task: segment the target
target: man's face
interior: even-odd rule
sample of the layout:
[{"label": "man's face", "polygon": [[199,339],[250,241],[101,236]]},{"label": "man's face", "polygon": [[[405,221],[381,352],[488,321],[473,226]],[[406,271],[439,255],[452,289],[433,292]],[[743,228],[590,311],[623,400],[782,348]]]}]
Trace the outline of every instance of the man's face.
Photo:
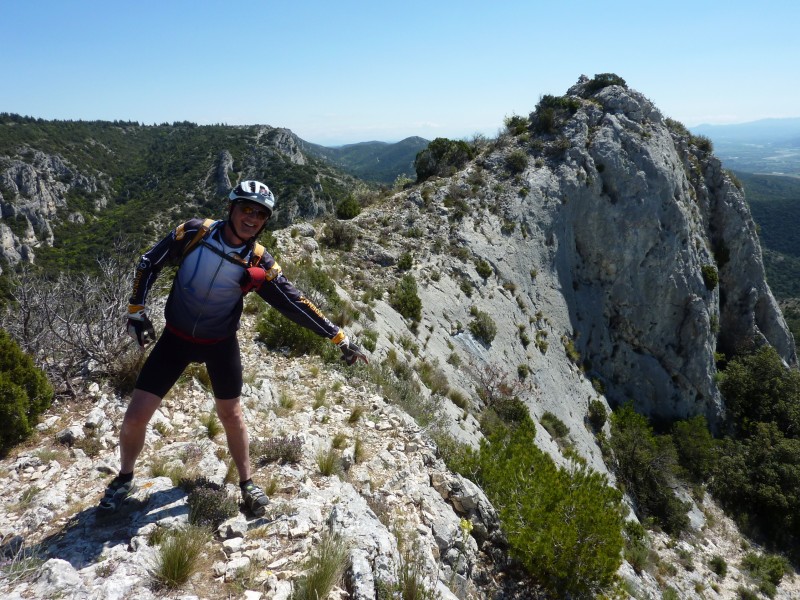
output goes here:
[{"label": "man's face", "polygon": [[234,206],[231,217],[236,233],[246,241],[256,235],[263,226],[268,217],[268,214],[265,208],[255,203],[247,202],[237,202]]}]

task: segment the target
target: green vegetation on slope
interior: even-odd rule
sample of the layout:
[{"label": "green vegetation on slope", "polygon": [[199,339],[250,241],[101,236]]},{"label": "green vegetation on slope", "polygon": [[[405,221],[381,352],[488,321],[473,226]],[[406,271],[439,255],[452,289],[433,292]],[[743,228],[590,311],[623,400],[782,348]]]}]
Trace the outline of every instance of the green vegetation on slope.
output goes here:
[{"label": "green vegetation on slope", "polygon": [[[48,121],[1,113],[0,118],[0,170],[8,169],[14,160],[39,167],[36,151],[63,158],[69,171],[62,182],[73,187],[54,225],[55,248],[37,248],[37,262],[51,270],[91,269],[110,241],[121,235],[130,237],[144,248],[171,227],[192,216],[223,217],[227,205],[224,193],[217,190],[216,172],[220,158],[226,150],[234,158],[229,178],[234,181],[247,177],[267,181],[277,198],[277,211],[270,228],[289,226],[295,215],[314,216],[331,213],[338,202],[346,198],[352,186],[346,177],[313,158],[302,164],[296,164],[277,147],[279,130],[260,127],[200,126],[187,122],[147,126],[129,122]],[[65,217],[77,211],[83,215],[86,224],[70,222]],[[92,186],[78,183],[78,176],[95,180],[99,191],[91,191]],[[0,189],[6,201],[14,202],[14,196],[6,189]],[[103,197],[108,203],[100,209],[95,205]]]}]

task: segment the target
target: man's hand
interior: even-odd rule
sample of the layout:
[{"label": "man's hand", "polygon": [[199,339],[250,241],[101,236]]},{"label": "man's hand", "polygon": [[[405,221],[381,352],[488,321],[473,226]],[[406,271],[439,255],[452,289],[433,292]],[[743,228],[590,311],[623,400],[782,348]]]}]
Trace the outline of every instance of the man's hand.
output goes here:
[{"label": "man's hand", "polygon": [[155,340],[155,332],[152,324],[146,314],[145,306],[140,305],[129,305],[126,331],[128,335],[134,339],[142,350],[151,342]]},{"label": "man's hand", "polygon": [[240,281],[240,285],[241,291],[245,294],[253,290],[258,290],[266,280],[266,271],[260,267],[250,267],[244,272]]},{"label": "man's hand", "polygon": [[360,347],[353,342],[346,336],[338,345],[343,354],[342,359],[349,367],[359,360],[363,361],[366,365],[368,361],[366,354],[362,351]]}]

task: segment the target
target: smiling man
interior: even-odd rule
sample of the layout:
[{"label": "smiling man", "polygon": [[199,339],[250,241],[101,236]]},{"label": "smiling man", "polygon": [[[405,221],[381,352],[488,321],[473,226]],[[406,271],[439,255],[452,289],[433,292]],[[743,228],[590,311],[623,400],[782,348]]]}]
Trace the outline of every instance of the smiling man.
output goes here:
[{"label": "smiling man", "polygon": [[150,289],[164,264],[179,264],[165,308],[166,326],[141,370],[120,430],[120,472],[109,485],[98,508],[100,517],[114,514],[136,489],[133,479],[135,463],[144,446],[146,427],[163,398],[192,361],[206,364],[215,398],[216,410],[225,431],[229,449],[238,471],[244,504],[256,517],[265,514],[268,501],[266,494],[252,482],[249,457],[249,439],[241,408],[242,366],[237,334],[245,295],[253,291],[291,320],[329,339],[339,347],[348,365],[360,360],[367,363],[367,357],[357,345],[350,341],[343,331],[329,320],[285,278],[278,263],[256,240],[273,213],[275,202],[273,194],[264,183],[248,179],[231,190],[228,219],[219,221],[192,219],[179,226],[141,257],[136,272],[127,318],[127,330],[142,349],[156,337],[144,303]]}]

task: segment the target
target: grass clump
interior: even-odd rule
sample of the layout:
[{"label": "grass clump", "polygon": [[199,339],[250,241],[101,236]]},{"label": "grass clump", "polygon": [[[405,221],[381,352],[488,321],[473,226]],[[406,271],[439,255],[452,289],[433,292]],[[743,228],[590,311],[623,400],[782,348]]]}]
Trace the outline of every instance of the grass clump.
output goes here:
[{"label": "grass clump", "polygon": [[339,453],[332,447],[325,450],[319,450],[315,458],[317,466],[321,475],[328,476],[337,475],[341,473],[342,467]]},{"label": "grass clump", "polygon": [[160,542],[153,571],[153,578],[159,587],[167,589],[176,589],[186,583],[199,567],[199,560],[205,545],[210,539],[210,533],[205,528],[190,526],[172,532]]},{"label": "grass clump", "polygon": [[355,405],[351,410],[351,412],[348,418],[348,422],[351,424],[356,424],[360,419],[363,415],[365,411],[364,407],[360,405]]},{"label": "grass clump", "polygon": [[200,417],[201,424],[205,427],[208,438],[212,440],[216,438],[224,430],[215,412],[210,412]]},{"label": "grass clump", "polygon": [[313,545],[314,550],[307,560],[305,566],[305,572],[298,580],[292,595],[292,600],[318,600],[326,598],[335,585],[339,583],[349,564],[349,550],[348,545],[341,535],[326,531],[321,537],[318,544]]}]

